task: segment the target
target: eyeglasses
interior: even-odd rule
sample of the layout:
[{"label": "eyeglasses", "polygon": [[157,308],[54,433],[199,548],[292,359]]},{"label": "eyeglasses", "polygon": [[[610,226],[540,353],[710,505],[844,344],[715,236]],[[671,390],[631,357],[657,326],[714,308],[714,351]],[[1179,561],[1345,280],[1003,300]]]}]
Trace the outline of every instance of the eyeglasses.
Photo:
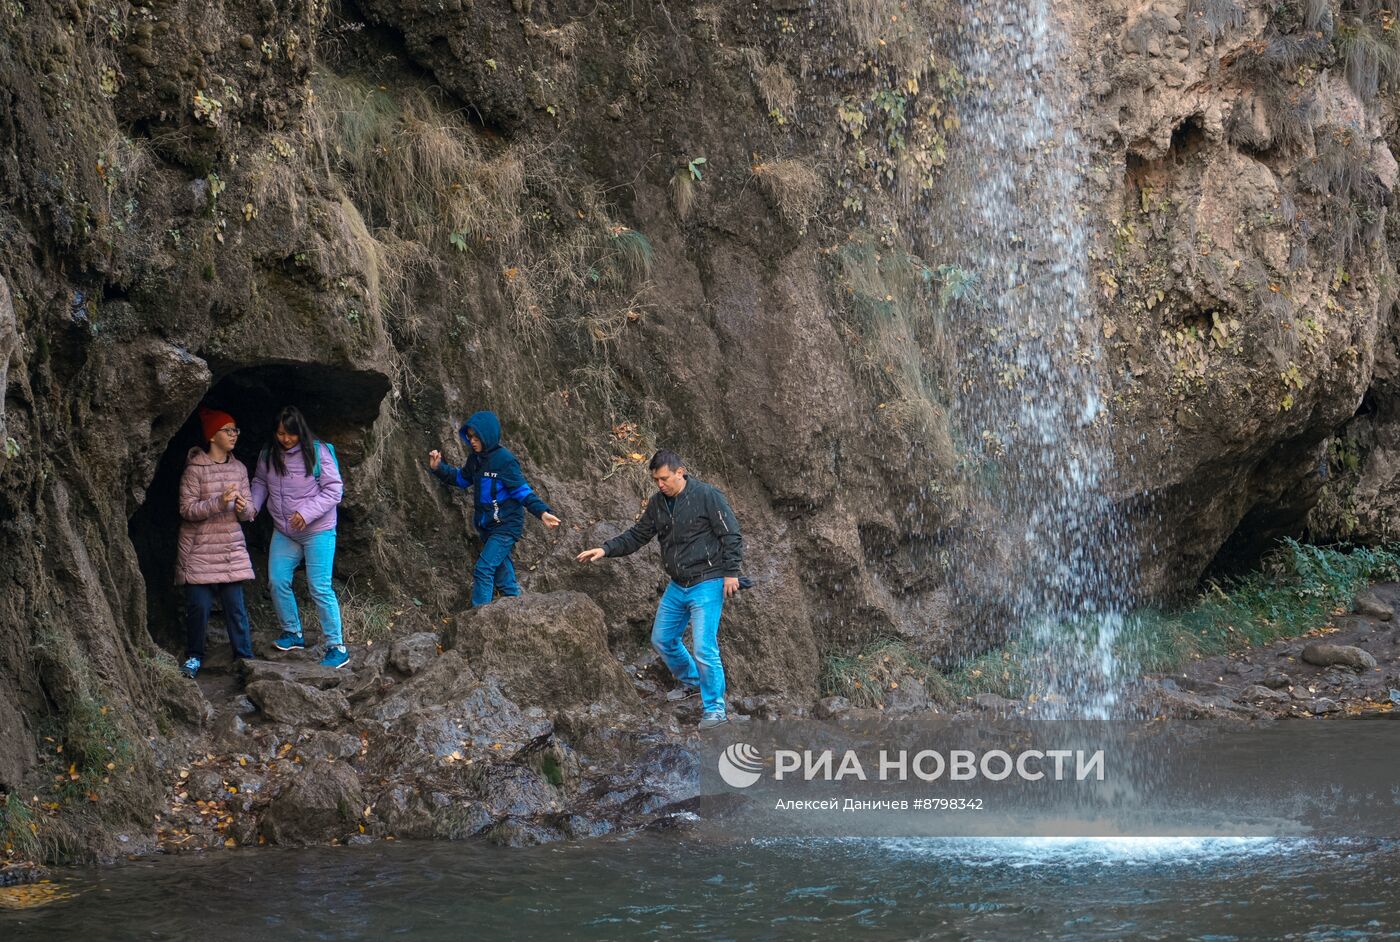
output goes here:
[{"label": "eyeglasses", "polygon": [[224,428],[219,430],[220,432],[229,434],[236,437],[241,433],[241,429],[235,427],[230,428]]}]

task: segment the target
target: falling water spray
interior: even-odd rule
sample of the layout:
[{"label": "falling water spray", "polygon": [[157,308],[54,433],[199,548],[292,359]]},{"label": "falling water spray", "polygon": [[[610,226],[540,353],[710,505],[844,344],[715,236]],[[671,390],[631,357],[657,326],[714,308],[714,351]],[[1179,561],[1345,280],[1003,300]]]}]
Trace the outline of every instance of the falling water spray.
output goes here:
[{"label": "falling water spray", "polygon": [[936,236],[944,253],[976,277],[976,288],[946,311],[960,385],[952,399],[954,423],[961,441],[971,506],[962,573],[954,581],[974,605],[994,595],[1006,633],[1026,652],[1023,670],[1042,709],[1049,716],[1105,717],[1122,713],[1118,693],[1124,671],[1115,657],[1115,646],[1131,596],[1132,546],[1121,515],[1109,497],[1114,469],[1099,321],[1088,276],[1089,212],[1080,201],[1084,153],[1075,126],[1082,108],[1061,26],[1048,0],[1005,0],[966,4],[955,53],[968,85],[960,107],[962,129],[946,179],[951,211]]}]

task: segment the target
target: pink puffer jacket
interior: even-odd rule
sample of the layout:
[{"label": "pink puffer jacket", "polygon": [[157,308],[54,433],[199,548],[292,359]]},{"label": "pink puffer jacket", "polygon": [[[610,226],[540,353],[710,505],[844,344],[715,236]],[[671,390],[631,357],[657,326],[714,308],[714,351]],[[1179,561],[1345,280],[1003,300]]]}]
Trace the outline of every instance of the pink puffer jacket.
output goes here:
[{"label": "pink puffer jacket", "polygon": [[225,462],[217,464],[203,448],[191,448],[180,486],[179,509],[182,519],[179,534],[175,584],[203,585],[236,582],[252,579],[254,575],[243,532],[232,503],[226,505],[221,499],[225,490],[232,486],[250,502],[241,519],[252,520],[254,515],[246,466],[231,454]]}]

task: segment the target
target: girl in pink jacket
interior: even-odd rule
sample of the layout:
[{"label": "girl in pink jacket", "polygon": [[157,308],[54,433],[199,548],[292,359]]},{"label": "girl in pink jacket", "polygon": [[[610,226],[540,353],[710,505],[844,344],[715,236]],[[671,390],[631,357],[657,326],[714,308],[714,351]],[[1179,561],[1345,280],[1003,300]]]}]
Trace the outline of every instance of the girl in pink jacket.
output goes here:
[{"label": "girl in pink jacket", "polygon": [[200,407],[199,418],[207,449],[191,448],[179,489],[180,524],[175,584],[186,586],[186,654],[181,670],[187,676],[194,679],[204,659],[208,618],[216,595],[220,598],[226,626],[235,658],[253,658],[250,629],[241,583],[254,576],[240,521],[254,519],[247,469],[232,453],[240,432],[230,414]]},{"label": "girl in pink jacket", "polygon": [[292,583],[295,568],[304,560],[311,597],[316,604],[326,647],[321,663],[332,668],[344,667],[350,660],[343,641],[340,607],[331,581],[336,541],[337,507],[343,495],[343,485],[333,447],[316,439],[299,409],[288,406],[279,413],[274,442],[259,458],[252,487],[252,509],[255,514],[266,504],[276,529],[269,550],[269,578],[274,606],[282,626],[282,634],[273,644],[281,651],[306,648]]}]

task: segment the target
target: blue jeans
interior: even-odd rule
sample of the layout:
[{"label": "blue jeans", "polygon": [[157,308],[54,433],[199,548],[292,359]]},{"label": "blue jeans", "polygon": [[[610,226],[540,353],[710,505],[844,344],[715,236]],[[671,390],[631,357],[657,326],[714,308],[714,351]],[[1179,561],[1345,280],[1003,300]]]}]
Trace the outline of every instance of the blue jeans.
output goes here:
[{"label": "blue jeans", "polygon": [[343,645],[340,607],[332,585],[332,577],[336,538],[335,529],[302,536],[290,536],[275,530],[270,547],[268,569],[273,603],[283,630],[301,636],[302,628],[295,596],[292,589],[293,575],[298,565],[305,559],[310,595],[315,602],[326,645]]},{"label": "blue jeans", "polygon": [[[685,589],[671,581],[662,597],[655,618],[651,641],[672,673],[682,685],[699,686],[704,712],[726,713],[725,678],[718,646],[717,636],[724,603],[724,579],[716,578]],[[683,643],[682,639],[688,626],[693,628],[694,657]]]},{"label": "blue jeans", "polygon": [[512,597],[522,595],[521,589],[517,582],[511,556],[517,537],[506,534],[494,533],[486,538],[485,543],[473,569],[472,606],[477,607],[487,604],[493,600],[495,590],[499,589],[503,596]]},{"label": "blue jeans", "polygon": [[187,584],[185,617],[187,637],[186,658],[194,657],[203,660],[205,656],[205,644],[208,621],[215,597],[219,596],[225,624],[234,656],[238,658],[252,658],[251,636],[248,613],[245,606],[241,583],[203,584]]}]

